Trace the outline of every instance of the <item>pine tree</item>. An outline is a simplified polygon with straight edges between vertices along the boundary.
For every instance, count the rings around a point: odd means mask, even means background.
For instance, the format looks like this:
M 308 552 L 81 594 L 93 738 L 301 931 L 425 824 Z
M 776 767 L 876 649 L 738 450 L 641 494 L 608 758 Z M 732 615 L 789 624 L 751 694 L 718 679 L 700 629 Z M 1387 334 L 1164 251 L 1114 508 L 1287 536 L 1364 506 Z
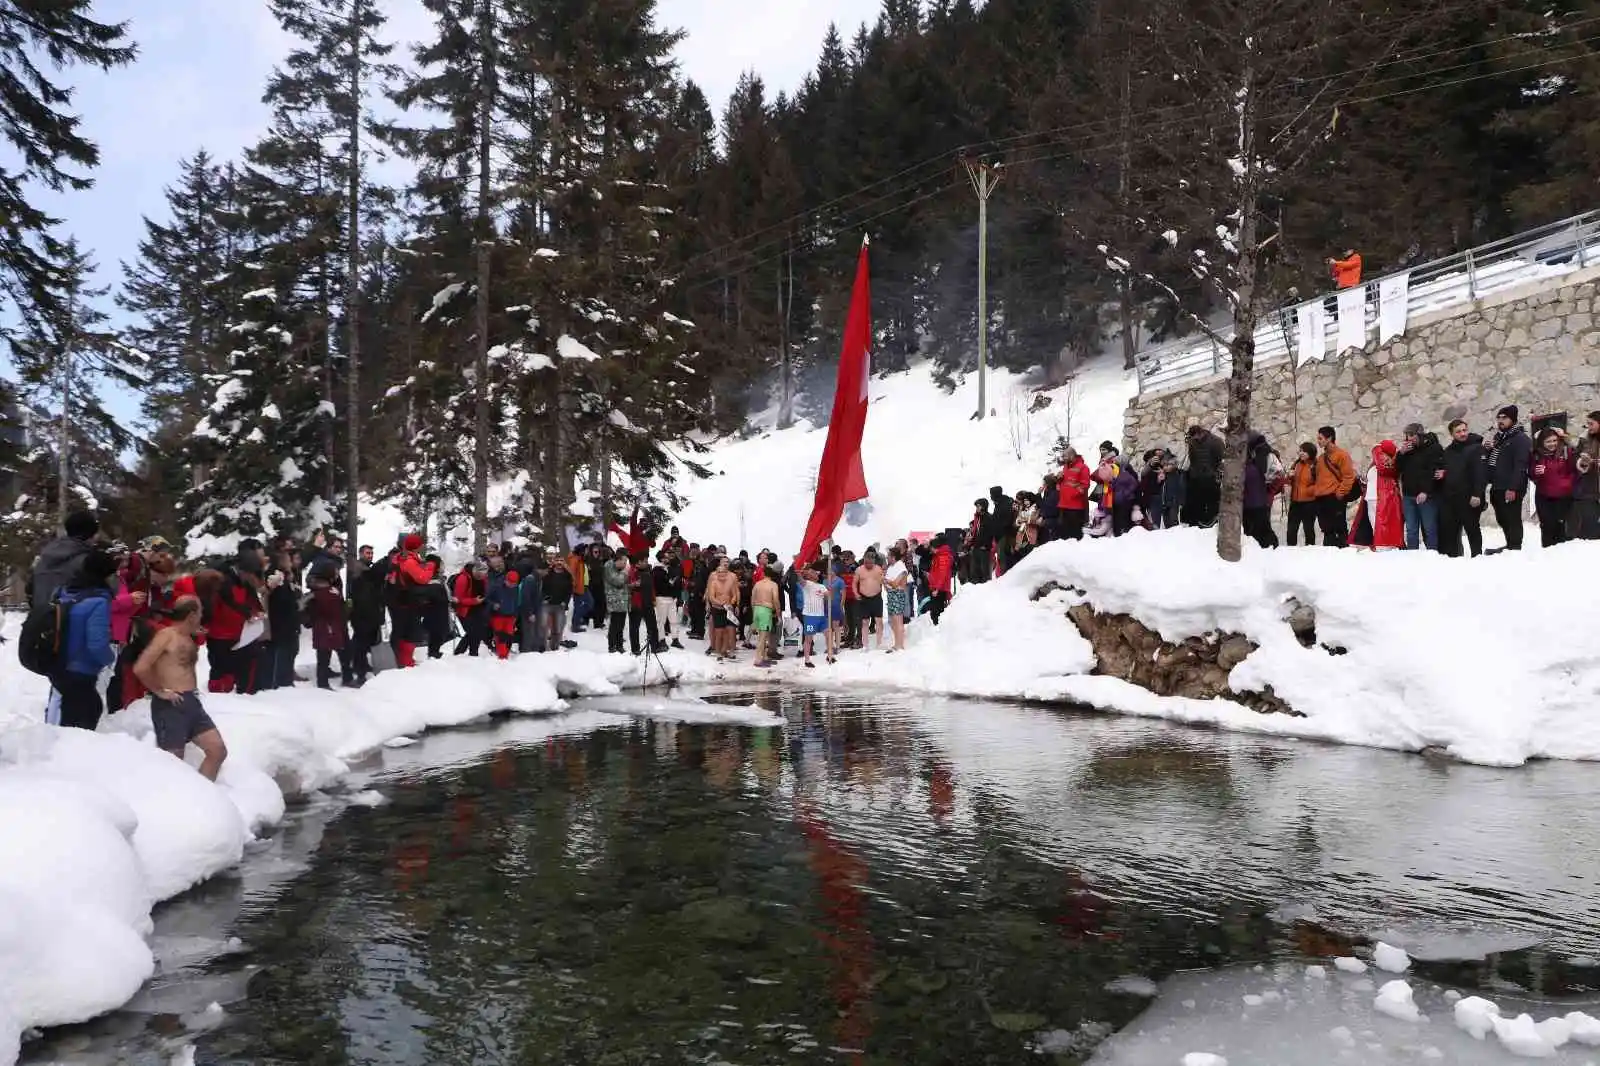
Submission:
M 181 162 L 177 183 L 165 190 L 169 219 L 161 223 L 147 218 L 136 261 L 122 266 L 124 280 L 116 302 L 137 319 L 125 332 L 127 342 L 146 356 L 148 375 L 142 411 L 149 422 L 186 431 L 202 416 L 214 390 L 207 380 L 224 368 L 232 345 L 224 327 L 239 296 L 239 262 L 234 254 L 236 233 L 240 220 L 231 168 L 222 168 L 204 150 Z
M 110 491 L 120 476 L 120 454 L 134 443 L 136 437 L 105 408 L 96 388 L 104 380 L 134 391 L 144 387 L 144 362 L 107 327 L 109 316 L 98 306 L 110 290 L 89 284 L 96 266 L 71 238 L 61 247 L 61 260 L 53 282 L 62 299 L 57 312 L 29 314 L 11 340 L 11 358 L 19 373 L 23 398 L 41 408 L 54 411 L 54 425 L 48 429 L 56 463 L 55 497 L 59 517 L 75 506 L 93 506 L 99 496 Z
M 0 135 L 15 151 L 15 162 L 0 168 L 0 331 L 17 316 L 37 312 L 47 318 L 61 314 L 65 295 L 55 270 L 70 254 L 65 242 L 53 232 L 56 220 L 28 201 L 28 186 L 36 183 L 54 191 L 86 189 L 92 181 L 80 171 L 92 170 L 99 162 L 98 148 L 80 132 L 80 118 L 71 112 L 72 90 L 60 84 L 40 62 L 46 59 L 56 68 L 87 65 L 106 70 L 131 62 L 137 51 L 126 39 L 126 24 L 105 24 L 92 18 L 93 0 L 0 0 Z

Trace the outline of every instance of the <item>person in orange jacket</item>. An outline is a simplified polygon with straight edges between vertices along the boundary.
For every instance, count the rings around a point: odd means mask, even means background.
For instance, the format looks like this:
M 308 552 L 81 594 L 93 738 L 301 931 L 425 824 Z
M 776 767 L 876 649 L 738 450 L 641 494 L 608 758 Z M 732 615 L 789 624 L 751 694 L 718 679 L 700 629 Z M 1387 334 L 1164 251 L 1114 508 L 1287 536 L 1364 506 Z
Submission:
M 1363 264 L 1361 255 L 1353 249 L 1346 249 L 1343 258 L 1329 258 L 1327 262 L 1332 276 L 1338 289 L 1342 290 L 1361 285 Z
M 420 554 L 424 543 L 423 538 L 415 533 L 404 536 L 400 549 L 391 557 L 391 580 L 396 584 L 398 592 L 392 612 L 395 641 L 396 664 L 400 668 L 410 668 L 416 666 L 415 653 L 418 644 L 422 643 L 422 599 L 420 593 L 433 580 L 437 568 L 435 563 L 425 561 Z

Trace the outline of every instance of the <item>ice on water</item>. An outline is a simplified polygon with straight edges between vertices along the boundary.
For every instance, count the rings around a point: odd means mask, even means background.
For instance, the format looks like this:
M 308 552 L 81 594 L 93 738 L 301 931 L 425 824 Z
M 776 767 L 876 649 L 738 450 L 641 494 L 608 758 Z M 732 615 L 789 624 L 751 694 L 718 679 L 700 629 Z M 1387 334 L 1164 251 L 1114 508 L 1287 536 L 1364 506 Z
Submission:
M 1392 979 L 1374 994 L 1368 980 L 1340 972 L 1313 978 L 1306 965 L 1284 963 L 1260 972 L 1246 968 L 1184 974 L 1162 983 L 1159 994 L 1145 1013 L 1099 1047 L 1089 1066 L 1180 1066 L 1187 1063 L 1225 1061 L 1231 1066 L 1388 1066 L 1444 1062 L 1456 1066 L 1502 1066 L 1532 1057 L 1574 1066 L 1600 1062 L 1600 1022 L 1564 1006 L 1523 1004 L 1511 1019 L 1501 1017 L 1501 1007 L 1477 996 L 1450 1001 L 1444 990 L 1418 979 Z

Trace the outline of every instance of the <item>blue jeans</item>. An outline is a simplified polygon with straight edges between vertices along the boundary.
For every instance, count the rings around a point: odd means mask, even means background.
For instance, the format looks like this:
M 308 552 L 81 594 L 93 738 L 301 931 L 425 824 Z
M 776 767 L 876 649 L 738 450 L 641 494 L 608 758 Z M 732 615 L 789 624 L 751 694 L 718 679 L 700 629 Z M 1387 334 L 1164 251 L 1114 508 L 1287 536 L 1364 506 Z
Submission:
M 586 591 L 581 594 L 575 594 L 572 600 L 571 626 L 572 632 L 582 632 L 590 619 L 591 609 L 591 593 Z
M 1421 503 L 1414 497 L 1402 496 L 1405 532 L 1405 547 L 1410 550 L 1416 550 L 1419 546 L 1419 526 L 1422 540 L 1429 549 L 1437 550 L 1439 545 L 1438 532 L 1438 521 L 1439 511 L 1437 499 L 1431 496 Z

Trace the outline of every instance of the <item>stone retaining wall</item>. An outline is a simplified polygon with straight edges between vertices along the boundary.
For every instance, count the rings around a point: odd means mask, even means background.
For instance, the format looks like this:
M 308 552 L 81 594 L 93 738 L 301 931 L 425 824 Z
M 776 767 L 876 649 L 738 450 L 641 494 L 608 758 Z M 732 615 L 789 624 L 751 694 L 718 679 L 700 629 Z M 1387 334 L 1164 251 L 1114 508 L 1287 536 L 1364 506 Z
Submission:
M 1491 430 L 1495 411 L 1507 402 L 1519 405 L 1525 423 L 1537 414 L 1567 411 L 1571 429 L 1580 430 L 1586 413 L 1600 407 L 1600 267 L 1567 276 L 1567 284 L 1539 289 L 1537 283 L 1481 300 L 1467 310 L 1414 319 L 1404 337 L 1295 368 L 1283 363 L 1256 372 L 1253 399 L 1254 422 L 1288 463 L 1300 442 L 1313 440 L 1318 427 L 1332 424 L 1363 470 L 1370 463 L 1370 450 L 1384 438 L 1398 440 L 1406 423 L 1421 422 L 1448 444 L 1444 430 L 1450 418 L 1464 417 L 1476 433 Z M 1218 380 L 1177 392 L 1133 398 L 1125 414 L 1124 445 L 1129 455 L 1160 445 L 1179 449 L 1188 425 L 1221 429 L 1225 419 L 1225 381 Z

